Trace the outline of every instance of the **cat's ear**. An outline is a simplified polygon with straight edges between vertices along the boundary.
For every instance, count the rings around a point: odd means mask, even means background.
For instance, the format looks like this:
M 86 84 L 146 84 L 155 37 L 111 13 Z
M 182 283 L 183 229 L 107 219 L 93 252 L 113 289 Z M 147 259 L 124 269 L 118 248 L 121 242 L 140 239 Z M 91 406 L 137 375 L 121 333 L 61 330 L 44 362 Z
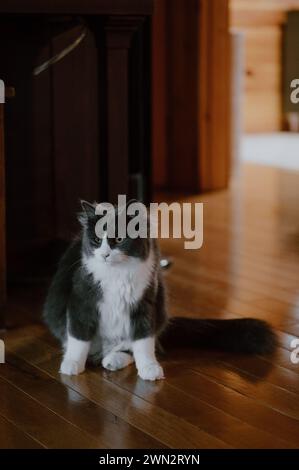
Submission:
M 95 216 L 96 203 L 92 204 L 87 201 L 83 200 L 80 201 L 80 202 L 82 209 L 82 210 L 78 215 L 78 219 L 82 226 L 86 226 L 87 224 L 88 219 L 89 219 Z
M 89 203 L 88 201 L 82 200 L 81 201 L 81 206 L 86 215 L 86 216 L 90 218 L 95 216 L 95 214 L 96 204 Z

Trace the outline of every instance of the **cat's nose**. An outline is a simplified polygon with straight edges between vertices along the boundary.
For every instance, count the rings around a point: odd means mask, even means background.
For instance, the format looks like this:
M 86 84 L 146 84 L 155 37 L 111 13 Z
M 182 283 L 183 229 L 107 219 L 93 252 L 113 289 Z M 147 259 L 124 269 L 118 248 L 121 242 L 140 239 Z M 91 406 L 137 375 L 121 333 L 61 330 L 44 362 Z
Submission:
M 105 254 L 102 254 L 102 256 L 104 260 L 105 262 L 108 257 L 109 257 L 109 253 Z

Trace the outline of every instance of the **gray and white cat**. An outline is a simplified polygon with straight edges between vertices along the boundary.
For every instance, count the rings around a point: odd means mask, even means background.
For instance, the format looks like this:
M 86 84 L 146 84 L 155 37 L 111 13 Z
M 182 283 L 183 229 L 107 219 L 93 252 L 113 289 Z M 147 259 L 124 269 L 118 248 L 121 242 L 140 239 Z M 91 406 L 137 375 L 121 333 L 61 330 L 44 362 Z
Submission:
M 105 232 L 100 240 L 95 233 L 95 226 L 100 216 L 95 214 L 95 205 L 82 201 L 83 212 L 78 216 L 82 226 L 81 234 L 71 245 L 62 258 L 49 290 L 44 309 L 44 318 L 51 331 L 61 342 L 64 348 L 64 354 L 60 369 L 61 374 L 76 375 L 84 371 L 87 359 L 97 364 L 101 363 L 104 368 L 114 371 L 125 367 L 134 362 L 140 377 L 146 380 L 155 380 L 164 378 L 163 370 L 156 357 L 157 344 L 178 346 L 211 347 L 233 352 L 256 353 L 264 354 L 272 352 L 275 346 L 275 336 L 270 327 L 263 321 L 252 319 L 214 320 L 175 317 L 168 321 L 167 315 L 164 282 L 160 266 L 160 256 L 157 240 L 149 238 L 110 238 Z

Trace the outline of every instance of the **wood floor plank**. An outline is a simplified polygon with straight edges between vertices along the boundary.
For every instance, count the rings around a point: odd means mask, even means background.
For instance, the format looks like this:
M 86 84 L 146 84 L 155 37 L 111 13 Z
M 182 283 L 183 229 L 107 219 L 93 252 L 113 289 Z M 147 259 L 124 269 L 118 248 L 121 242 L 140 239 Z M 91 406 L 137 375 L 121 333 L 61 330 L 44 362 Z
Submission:
M 265 381 L 257 382 L 246 380 L 238 374 L 231 370 L 221 370 L 221 367 L 217 367 L 209 365 L 199 364 L 201 365 L 192 366 L 192 370 L 198 371 L 214 379 L 219 383 L 223 384 L 231 389 L 241 393 L 248 397 L 253 398 L 257 401 L 280 412 L 280 413 L 295 419 L 299 419 L 299 409 L 298 396 L 297 394 L 266 382 Z
M 50 359 L 47 358 L 47 353 L 48 345 L 44 338 L 38 340 L 39 345 L 37 350 L 40 355 L 33 355 L 32 350 L 35 346 L 36 340 L 32 336 L 27 336 L 26 341 L 22 340 L 21 335 L 15 335 L 11 341 L 10 337 L 6 339 L 7 346 L 10 351 L 30 363 L 32 362 L 56 379 L 61 381 L 71 389 L 77 391 L 81 395 L 89 399 L 150 436 L 157 432 L 156 439 L 161 442 L 163 446 L 172 447 L 179 447 L 180 439 L 185 447 L 228 447 L 225 443 L 200 430 L 193 426 L 189 426 L 174 415 L 168 413 L 156 406 L 152 406 L 135 396 L 136 406 L 132 406 L 128 415 L 127 405 L 132 405 L 132 395 L 104 379 L 107 372 L 100 369 L 93 370 L 89 370 L 79 377 L 66 377 L 58 374 L 60 359 L 58 352 L 58 346 L 52 346 L 52 355 Z M 186 435 L 182 441 L 180 426 L 186 429 Z M 167 422 L 171 423 L 172 434 L 168 432 Z M 44 362 L 41 358 L 46 358 Z M 148 386 L 152 385 L 147 382 Z
M 109 373 L 109 380 L 114 383 L 142 398 L 151 403 L 155 404 L 168 411 L 197 426 L 201 429 L 229 444 L 241 448 L 291 448 L 297 447 L 281 439 L 277 438 L 271 434 L 248 424 L 202 401 L 198 398 L 192 397 L 182 390 L 178 389 L 169 382 L 168 375 L 161 385 L 153 384 L 149 387 L 143 382 L 137 379 L 135 371 L 130 368 L 114 373 Z
M 77 427 L 96 441 L 99 447 L 106 448 L 158 448 L 162 447 L 160 442 L 143 433 L 84 397 L 74 390 L 67 387 L 60 382 L 46 374 L 36 367 L 26 363 L 15 355 L 9 353 L 6 358 L 6 362 L 5 367 L 1 367 L 0 372 L 1 377 L 27 394 L 63 418 Z
M 296 441 L 289 443 L 282 438 L 282 436 L 273 437 L 273 433 L 263 431 L 263 428 L 255 426 L 233 415 L 230 415 L 226 410 L 218 409 L 213 402 L 212 406 L 204 400 L 200 401 L 199 398 L 194 398 L 191 402 L 194 407 L 193 413 L 190 404 L 186 410 L 182 404 L 179 408 L 179 395 L 181 395 L 190 401 L 190 396 L 181 389 L 177 389 L 172 386 L 172 392 L 176 397 L 176 401 L 172 398 L 162 400 L 161 395 L 162 391 L 160 385 L 158 385 L 158 393 L 153 400 L 154 404 L 158 404 L 160 408 L 176 414 L 180 417 L 208 432 L 228 444 L 234 443 L 235 446 L 244 447 L 291 447 L 297 445 Z M 149 394 L 155 384 L 148 384 L 136 379 L 136 371 L 132 368 L 128 368 L 124 373 L 131 374 L 131 379 L 137 388 L 136 391 L 132 385 L 127 390 L 132 392 L 132 394 L 138 394 L 137 390 L 147 390 Z M 59 359 L 54 348 L 55 353 L 51 361 L 46 361 L 45 365 L 41 364 L 39 360 L 37 361 L 41 367 L 46 367 L 46 369 L 52 376 L 56 376 L 59 364 Z M 114 381 L 122 372 L 108 374 L 104 373 L 110 381 Z M 167 382 L 174 380 L 171 375 L 169 379 L 167 372 Z M 88 392 L 92 391 L 94 387 L 89 384 Z M 216 428 L 216 422 L 224 424 Z M 144 395 L 140 397 L 148 400 L 148 396 Z M 39 346 L 43 357 L 45 356 L 41 347 Z M 124 383 L 118 383 L 123 389 Z M 101 371 L 95 380 L 98 381 Z M 72 387 L 74 379 L 70 379 Z M 157 397 L 162 401 L 157 403 Z M 30 352 L 28 358 L 32 359 Z M 99 390 L 99 384 L 95 388 Z M 21 350 L 23 355 L 25 350 Z M 43 347 L 47 348 L 46 343 Z M 166 364 L 166 371 L 168 370 Z M 76 381 L 77 384 L 79 377 Z
M 43 357 L 47 359 L 43 362 L 32 356 L 32 347 L 36 342 L 33 337 L 29 340 L 27 336 L 25 349 L 22 337 L 19 335 L 14 337 L 12 341 L 8 338 L 6 340 L 9 350 L 27 361 L 32 362 L 52 377 L 63 382 L 65 386 L 98 405 L 147 435 L 152 436 L 165 447 L 203 447 L 220 448 L 228 445 L 191 425 L 183 422 L 177 417 L 156 406 L 152 405 L 116 386 L 105 379 L 106 372 L 100 369 L 89 370 L 79 377 L 68 377 L 58 374 L 60 359 L 57 349 L 52 346 L 52 356 L 49 360 L 47 356 L 48 345 L 44 340 L 38 339 L 38 349 Z M 183 439 L 181 433 L 183 428 L 185 432 Z
M 211 289 L 216 288 L 229 293 L 238 294 L 239 300 L 246 302 L 257 302 L 260 306 L 266 310 L 277 310 L 292 311 L 293 314 L 298 314 L 298 307 L 296 301 L 296 295 L 292 299 L 292 294 L 297 291 L 294 289 L 290 292 L 281 291 L 271 284 L 266 288 L 255 280 L 253 282 L 242 277 L 242 271 L 249 272 L 242 264 L 238 269 L 236 273 L 229 271 L 226 276 L 222 276 L 224 267 L 217 268 L 211 259 L 211 267 L 205 263 L 193 261 L 193 280 L 206 285 Z M 180 275 L 184 278 L 190 279 L 190 262 L 183 254 L 175 257 L 180 261 L 174 267 L 170 274 Z M 260 305 L 259 300 L 265 298 L 266 295 L 269 299 L 268 304 L 273 300 L 271 305 Z M 290 284 L 288 280 L 288 287 Z M 297 281 L 295 285 L 297 286 Z
M 239 318 L 249 316 L 266 320 L 276 329 L 279 344 L 275 355 L 266 357 L 233 355 L 215 351 L 169 350 L 162 358 L 166 379 L 156 383 L 145 382 L 137 378 L 135 367 L 131 366 L 114 374 L 99 368 L 88 368 L 85 373 L 77 377 L 66 377 L 58 373 L 62 348 L 39 323 L 44 295 L 43 289 L 25 286 L 13 287 L 7 308 L 9 324 L 15 327 L 4 334 L 7 362 L 0 369 L 0 447 L 92 447 L 249 448 L 279 448 L 299 447 L 299 365 L 291 361 L 291 341 L 299 336 L 299 265 L 298 212 L 299 186 L 294 174 L 290 179 L 286 171 L 258 166 L 246 165 L 241 178 L 233 183 L 230 190 L 180 197 L 181 202 L 204 202 L 204 244 L 200 250 L 184 250 L 184 240 L 174 239 L 161 240 L 162 253 L 174 261 L 172 267 L 164 273 L 169 293 L 169 310 L 171 315 L 223 318 Z M 176 197 L 162 195 L 162 200 L 172 202 Z
M 1 378 L 0 379 L 0 392 L 1 396 L 0 405 L 0 414 L 24 432 L 39 442 L 46 447 L 53 448 L 99 448 L 96 440 L 86 435 L 77 428 L 34 400 L 28 395 Z M 1 368 L 6 366 L 2 364 Z
M 253 248 L 250 244 L 246 244 L 245 248 L 241 246 L 232 246 L 229 253 L 221 251 L 221 238 L 223 238 L 223 233 L 219 228 L 214 225 L 205 224 L 207 229 L 208 227 L 207 240 L 214 247 L 213 252 L 217 257 L 218 261 L 225 259 L 231 251 L 238 258 L 239 262 L 244 268 L 252 273 L 260 273 L 266 276 L 267 279 L 272 277 L 273 275 L 279 278 L 278 282 L 281 282 L 288 289 L 297 279 L 299 269 L 297 264 L 289 259 L 284 259 L 278 254 L 279 250 L 275 253 L 272 252 L 271 256 L 264 255 L 267 248 L 267 235 L 258 248 Z M 227 226 L 224 231 L 229 232 L 233 237 L 236 236 L 235 228 L 231 230 Z M 281 269 L 283 265 L 285 274 L 283 277 L 284 281 L 281 280 Z M 289 280 L 289 284 L 285 282 L 285 280 Z
M 68 386 L 86 397 L 102 406 L 106 409 L 149 435 L 153 436 L 165 445 L 172 448 L 225 448 L 229 446 L 223 442 L 174 415 L 155 405 L 149 403 L 135 395 L 128 392 L 107 380 L 105 377 L 106 372 L 101 370 L 94 371 L 89 369 L 82 376 L 76 377 L 65 377 L 61 378 Z M 54 357 L 53 359 L 40 365 L 46 371 L 55 377 L 59 377 L 57 372 L 59 363 Z M 146 382 L 147 386 L 150 387 L 152 383 Z
M 36 440 L 31 437 L 22 431 L 2 416 L 0 414 L 0 449 L 35 449 L 44 448 L 44 446 Z
M 167 255 L 173 257 L 179 261 L 174 267 L 173 272 L 182 272 L 190 267 L 190 263 L 192 263 L 192 276 L 187 274 L 187 278 L 203 282 L 205 278 L 212 281 L 225 283 L 226 286 L 238 286 L 244 293 L 249 292 L 253 295 L 257 295 L 264 296 L 265 292 L 271 294 L 276 298 L 282 301 L 289 302 L 292 298 L 292 293 L 296 293 L 297 281 L 293 281 L 293 288 L 290 288 L 290 280 L 280 281 L 283 285 L 276 285 L 275 278 L 269 276 L 266 280 L 257 275 L 256 271 L 251 272 L 240 263 L 235 268 L 229 264 L 229 256 L 221 261 L 221 257 L 217 256 L 209 254 L 206 259 L 198 258 L 198 255 L 189 254 L 183 251 L 183 247 L 181 244 L 165 251 Z
M 200 282 L 197 280 L 190 280 L 184 275 L 172 273 L 169 277 L 169 281 L 171 285 L 170 292 L 170 299 L 174 302 L 184 299 L 184 295 L 188 292 L 188 297 L 192 303 L 189 308 L 190 314 L 196 314 L 197 306 L 204 308 L 207 312 L 214 311 L 219 314 L 225 309 L 235 316 L 241 316 L 245 317 L 252 316 L 271 322 L 271 324 L 281 329 L 284 327 L 287 319 L 294 321 L 294 316 L 292 312 L 285 311 L 273 312 L 269 309 L 261 308 L 258 304 L 253 306 L 250 302 L 240 300 L 237 293 L 232 295 L 227 291 L 220 288 L 212 283 L 208 283 L 204 281 Z M 170 302 L 170 310 L 172 307 L 172 302 Z
M 232 355 L 223 355 L 222 359 L 219 362 L 219 366 L 226 370 L 231 371 L 239 375 L 244 378 L 244 380 L 255 382 L 259 382 L 263 381 L 265 383 L 271 384 L 280 388 L 298 395 L 299 400 L 299 379 L 297 374 L 290 370 L 276 364 L 274 358 L 271 364 L 262 357 L 249 357 L 245 355 L 237 357 Z
M 274 359 L 272 359 L 265 357 L 265 360 L 271 362 L 271 364 L 274 360 L 276 364 L 286 369 L 290 370 L 296 374 L 298 375 L 298 381 L 299 379 L 299 369 L 298 364 L 293 363 L 291 360 L 291 351 L 287 350 L 288 349 L 278 347 Z
M 250 398 L 220 383 L 216 382 L 209 377 L 203 374 L 197 374 L 193 371 L 189 369 L 182 370 L 178 365 L 169 365 L 166 369 L 168 383 L 169 382 L 192 397 L 198 398 L 204 402 L 221 410 L 251 425 L 267 432 L 279 438 L 295 445 L 299 447 L 299 421 L 264 405 L 254 398 Z

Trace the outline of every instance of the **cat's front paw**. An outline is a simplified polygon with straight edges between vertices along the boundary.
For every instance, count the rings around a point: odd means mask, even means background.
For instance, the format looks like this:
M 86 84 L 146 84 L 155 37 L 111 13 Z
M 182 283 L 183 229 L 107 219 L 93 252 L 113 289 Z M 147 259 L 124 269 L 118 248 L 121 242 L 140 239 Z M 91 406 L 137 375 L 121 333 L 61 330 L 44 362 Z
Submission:
M 112 352 L 108 354 L 103 358 L 102 362 L 102 366 L 106 369 L 113 371 L 119 370 L 124 368 L 133 362 L 134 362 L 132 355 L 128 353 L 120 351 L 116 351 L 118 352 Z
M 144 380 L 148 380 L 153 381 L 157 380 L 164 379 L 164 373 L 163 369 L 158 362 L 152 362 L 150 363 L 144 364 L 144 365 L 138 368 L 138 375 Z
M 68 359 L 63 359 L 62 364 L 61 362 L 60 370 L 59 372 L 66 375 L 77 375 L 83 372 L 84 370 L 84 365 L 83 365 L 78 362 L 74 360 Z

